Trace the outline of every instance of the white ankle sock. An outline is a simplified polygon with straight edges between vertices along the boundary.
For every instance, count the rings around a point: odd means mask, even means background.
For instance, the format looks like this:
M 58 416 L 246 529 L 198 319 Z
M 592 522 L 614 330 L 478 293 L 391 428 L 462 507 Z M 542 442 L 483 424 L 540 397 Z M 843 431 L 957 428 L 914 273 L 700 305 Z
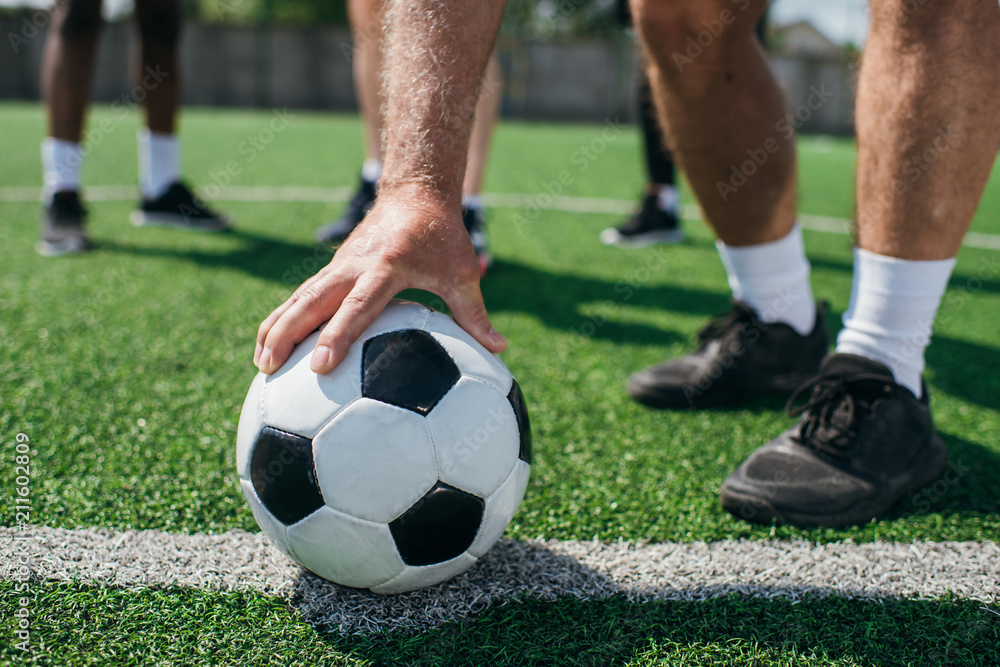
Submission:
M 802 335 L 808 335 L 815 327 L 816 309 L 809 280 L 810 266 L 805 254 L 801 230 L 797 223 L 788 235 L 776 241 L 746 247 L 731 247 L 718 240 L 716 245 L 724 263 L 734 298 L 742 300 L 755 310 L 762 321 L 767 323 L 776 322 L 786 323 Z
M 849 307 L 843 317 L 844 326 L 837 339 L 836 352 L 853 354 L 873 359 L 888 366 L 898 383 L 908 388 L 919 398 L 921 394 L 921 375 L 925 366 L 924 352 L 930 340 L 933 323 L 955 263 L 955 259 L 932 261 L 906 260 L 878 255 L 855 247 L 853 281 Z
M 679 194 L 677 188 L 672 185 L 659 185 L 658 202 L 661 210 L 670 213 L 677 213 L 679 208 Z
M 180 180 L 180 168 L 179 141 L 176 135 L 150 132 L 147 128 L 142 128 L 138 132 L 139 166 L 140 186 L 143 196 L 148 199 L 154 199 L 162 195 L 174 183 Z
M 382 171 L 382 164 L 379 160 L 371 159 L 366 159 L 363 164 L 361 174 L 362 179 L 369 183 L 377 183 Z
M 63 190 L 79 190 L 81 186 L 81 169 L 84 157 L 82 146 L 78 143 L 49 137 L 42 140 L 41 149 L 43 172 L 43 201 L 47 203 L 51 201 L 52 195 L 56 192 Z

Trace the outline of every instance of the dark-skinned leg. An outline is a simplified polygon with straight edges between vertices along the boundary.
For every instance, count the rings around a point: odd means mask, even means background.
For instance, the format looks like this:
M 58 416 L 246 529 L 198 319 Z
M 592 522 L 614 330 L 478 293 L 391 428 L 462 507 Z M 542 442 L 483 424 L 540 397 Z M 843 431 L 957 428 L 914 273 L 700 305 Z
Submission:
M 135 17 L 140 36 L 134 56 L 134 101 L 143 102 L 147 124 L 138 135 L 140 185 L 143 197 L 138 210 L 134 211 L 131 220 L 136 226 L 161 225 L 196 231 L 219 231 L 229 227 L 231 220 L 207 207 L 181 180 L 179 138 L 176 133 L 181 93 L 181 79 L 179 49 L 182 20 L 180 0 L 136 0 Z
M 41 239 L 37 247 L 39 253 L 50 256 L 86 251 L 92 247 L 85 231 L 86 212 L 80 198 L 81 170 L 86 148 L 80 144 L 90 97 L 97 46 L 102 22 L 100 0 L 70 0 L 53 8 L 52 21 L 43 53 L 41 81 L 43 97 L 48 114 L 48 136 L 42 141 L 42 154 L 45 206 L 42 219 Z
M 42 92 L 49 116 L 49 137 L 79 143 L 90 98 L 97 48 L 102 22 L 100 0 L 71 0 L 57 4 L 52 13 L 52 21 L 43 53 L 42 70 Z
M 179 149 L 176 128 L 181 85 L 178 49 L 182 20 L 179 0 L 137 0 L 135 7 L 135 19 L 139 33 L 133 56 L 133 93 L 143 105 L 146 117 L 146 129 L 140 131 L 140 181 L 145 199 L 156 199 L 180 178 Z

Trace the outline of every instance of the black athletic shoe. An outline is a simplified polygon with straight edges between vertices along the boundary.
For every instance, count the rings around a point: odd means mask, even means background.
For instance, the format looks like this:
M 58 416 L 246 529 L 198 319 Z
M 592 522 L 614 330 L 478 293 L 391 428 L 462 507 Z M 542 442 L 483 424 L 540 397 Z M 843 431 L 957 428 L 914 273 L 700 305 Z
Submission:
M 131 220 L 135 226 L 167 226 L 196 231 L 215 232 L 227 229 L 232 223 L 227 216 L 214 212 L 202 204 L 185 184 L 179 181 L 174 183 L 159 197 L 154 200 L 143 198 L 138 209 L 132 213 Z
M 695 352 L 640 371 L 631 377 L 627 387 L 629 393 L 636 401 L 658 408 L 685 409 L 737 406 L 747 399 L 766 394 L 788 395 L 815 374 L 827 350 L 828 336 L 825 324 L 826 302 L 818 302 L 814 329 L 805 337 L 785 323 L 762 323 L 753 309 L 741 301 L 733 300 L 731 312 L 711 322 L 698 333 L 699 347 Z
M 44 208 L 41 224 L 41 239 L 36 246 L 37 252 L 44 256 L 55 256 L 85 252 L 94 248 L 86 234 L 85 225 L 87 212 L 77 191 L 61 191 L 55 193 L 49 205 Z
M 358 189 L 350 199 L 344 212 L 339 219 L 322 227 L 316 231 L 315 238 L 318 243 L 329 245 L 342 243 L 364 218 L 372 207 L 376 196 L 375 184 L 362 178 Z
M 641 209 L 617 228 L 609 228 L 602 231 L 599 239 L 606 245 L 612 245 L 625 248 L 636 248 L 659 244 L 674 244 L 684 240 L 684 233 L 679 224 L 677 213 L 665 211 L 660 208 L 658 195 L 647 195 L 644 200 Z
M 491 264 L 491 257 L 488 251 L 488 240 L 485 231 L 485 215 L 483 210 L 479 208 L 471 208 L 463 207 L 462 212 L 463 222 L 470 235 L 479 263 L 482 278 Z
M 891 371 L 880 363 L 855 355 L 833 354 L 825 359 L 817 376 L 798 389 L 788 402 L 788 416 L 803 414 L 798 424 L 757 450 L 724 481 L 720 496 L 722 507 L 738 518 L 760 523 L 778 522 L 801 526 L 839 527 L 862 524 L 885 515 L 900 499 L 937 478 L 945 469 L 949 453 L 933 427 L 926 385 L 920 400 L 911 391 L 895 382 Z M 810 391 L 806 404 L 795 407 L 795 400 Z

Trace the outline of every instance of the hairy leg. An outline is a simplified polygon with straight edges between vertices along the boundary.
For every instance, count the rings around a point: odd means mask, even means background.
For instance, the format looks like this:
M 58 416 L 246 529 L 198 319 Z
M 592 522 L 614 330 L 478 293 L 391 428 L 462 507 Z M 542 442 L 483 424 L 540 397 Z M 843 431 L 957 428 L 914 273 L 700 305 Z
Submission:
M 937 260 L 955 257 L 977 206 L 1000 145 L 1000 8 L 992 0 L 965 0 L 953 3 L 927 3 L 908 14 L 908 4 L 899 0 L 872 1 L 872 28 L 864 53 L 857 100 L 858 173 L 857 178 L 858 217 L 857 240 L 860 247 L 876 254 L 914 260 Z
M 274 373 L 288 357 L 294 346 L 325 321 L 310 367 L 317 373 L 327 373 L 345 357 L 350 345 L 379 314 L 391 298 L 406 288 L 422 289 L 442 297 L 456 321 L 492 353 L 506 349 L 506 341 L 490 324 L 479 286 L 481 270 L 461 215 L 461 190 L 478 91 L 506 3 L 471 0 L 390 0 L 387 15 L 389 28 L 383 89 L 386 136 L 384 168 L 379 197 L 370 213 L 335 254 L 330 264 L 309 280 L 259 326 L 254 361 L 264 373 Z
M 352 64 L 355 90 L 359 109 L 365 125 L 365 159 L 382 161 L 382 149 L 381 140 L 382 122 L 379 91 L 380 87 L 379 76 L 381 65 L 380 49 L 383 26 L 379 0 L 348 0 L 348 13 L 354 40 L 354 47 Z
M 49 137 L 79 143 L 90 97 L 97 46 L 101 25 L 101 0 L 71 0 L 57 4 L 52 14 L 52 21 L 45 46 L 42 64 L 42 94 L 49 111 Z
M 649 74 L 659 112 L 675 156 L 684 171 L 711 225 L 720 239 L 729 246 L 753 245 L 777 240 L 789 234 L 795 219 L 796 153 L 792 126 L 782 122 L 786 112 L 783 96 L 754 31 L 768 0 L 717 0 L 687 3 L 676 0 L 632 0 L 632 11 L 649 66 Z
M 466 194 L 479 194 L 482 189 L 493 129 L 499 116 L 503 87 L 502 72 L 495 52 L 489 60 L 481 84 L 479 98 L 476 108 L 463 189 Z

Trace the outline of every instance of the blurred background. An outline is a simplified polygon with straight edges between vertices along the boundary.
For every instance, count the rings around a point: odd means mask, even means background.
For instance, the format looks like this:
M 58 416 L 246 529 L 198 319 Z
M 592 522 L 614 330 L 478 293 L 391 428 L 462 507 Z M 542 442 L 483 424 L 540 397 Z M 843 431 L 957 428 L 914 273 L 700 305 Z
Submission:
M 184 104 L 191 106 L 251 107 L 348 111 L 356 108 L 351 68 L 354 46 L 347 24 L 345 2 L 322 0 L 185 0 L 187 20 L 181 50 L 184 62 Z M 639 65 L 633 38 L 615 19 L 615 0 L 510 0 L 497 49 L 506 80 L 501 115 L 507 119 L 602 122 L 610 120 L 628 121 L 637 118 L 636 81 Z M 865 0 L 834 0 L 820 4 L 807 0 L 775 0 L 767 19 L 768 48 L 800 132 L 847 135 L 853 132 L 853 90 L 856 65 L 869 23 Z M 51 3 L 43 0 L 0 0 L 0 99 L 38 100 L 39 96 L 39 68 Z M 129 24 L 132 0 L 104 0 L 105 26 L 93 99 L 104 103 L 122 98 L 131 88 L 127 58 L 135 35 Z M 830 98 L 814 110 L 808 103 L 818 90 Z

